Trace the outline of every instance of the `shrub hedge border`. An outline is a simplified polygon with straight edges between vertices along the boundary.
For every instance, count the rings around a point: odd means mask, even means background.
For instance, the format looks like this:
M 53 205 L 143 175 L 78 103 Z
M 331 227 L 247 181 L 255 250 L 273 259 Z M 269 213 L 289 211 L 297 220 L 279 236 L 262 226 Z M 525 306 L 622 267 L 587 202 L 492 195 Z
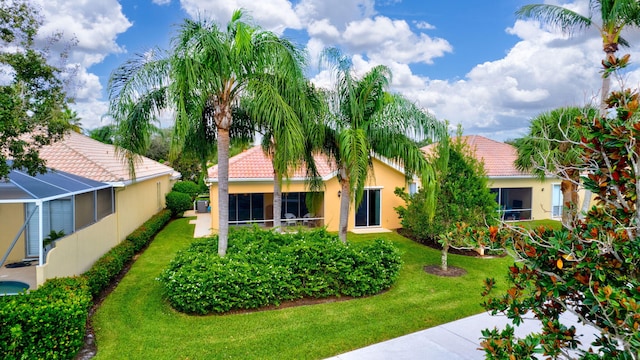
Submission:
M 97 296 L 108 287 L 111 282 L 133 258 L 135 254 L 141 252 L 153 238 L 169 221 L 172 215 L 170 210 L 166 209 L 153 216 L 130 234 L 126 239 L 99 258 L 89 270 L 80 276 L 50 279 L 36 290 L 12 296 L 0 297 L 0 359 L 66 359 L 73 358 L 83 345 L 86 329 L 86 325 L 90 308 Z

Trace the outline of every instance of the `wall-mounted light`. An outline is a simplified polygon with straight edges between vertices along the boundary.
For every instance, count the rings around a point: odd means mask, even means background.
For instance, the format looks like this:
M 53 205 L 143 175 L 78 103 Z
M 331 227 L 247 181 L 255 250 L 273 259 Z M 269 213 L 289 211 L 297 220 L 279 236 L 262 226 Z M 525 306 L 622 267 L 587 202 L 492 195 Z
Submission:
M 337 194 L 340 199 L 341 196 L 341 189 L 340 191 L 339 189 Z

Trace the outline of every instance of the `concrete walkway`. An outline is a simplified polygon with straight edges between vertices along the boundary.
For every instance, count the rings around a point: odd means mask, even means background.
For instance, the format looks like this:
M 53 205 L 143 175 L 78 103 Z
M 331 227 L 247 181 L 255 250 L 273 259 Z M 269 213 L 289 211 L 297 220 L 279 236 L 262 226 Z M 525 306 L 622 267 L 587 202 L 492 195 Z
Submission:
M 198 238 L 205 237 L 212 235 L 211 220 L 211 213 L 197 213 L 193 210 L 189 210 L 184 213 L 183 217 L 196 217 L 196 219 L 190 220 L 189 224 L 195 224 L 194 238 Z
M 480 349 L 481 330 L 497 327 L 501 329 L 512 322 L 504 316 L 492 316 L 486 312 L 455 321 L 379 343 L 329 358 L 328 360 L 385 360 L 389 359 L 398 360 L 429 359 L 485 359 L 484 352 Z M 575 325 L 578 334 L 584 334 L 581 339 L 583 345 L 589 345 L 595 338 L 595 329 L 577 323 L 577 318 L 572 315 L 565 315 L 562 322 L 568 326 Z M 541 327 L 539 321 L 533 319 L 529 319 L 515 329 L 515 335 L 521 337 L 532 332 L 539 331 Z

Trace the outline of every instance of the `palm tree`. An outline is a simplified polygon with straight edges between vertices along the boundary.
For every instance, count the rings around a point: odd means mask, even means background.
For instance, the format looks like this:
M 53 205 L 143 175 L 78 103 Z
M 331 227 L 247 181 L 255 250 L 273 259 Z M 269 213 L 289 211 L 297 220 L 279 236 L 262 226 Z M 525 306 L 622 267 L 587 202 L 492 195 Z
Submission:
M 272 160 L 274 170 L 273 223 L 274 228 L 280 228 L 281 224 L 282 194 L 281 187 L 283 178 L 288 178 L 296 170 L 301 167 L 305 168 L 307 172 L 306 178 L 312 191 L 322 186 L 312 154 L 322 147 L 322 140 L 319 120 L 323 111 L 324 104 L 318 91 L 306 80 L 296 83 L 284 82 L 274 78 L 273 84 L 280 88 L 280 92 L 284 95 L 291 93 L 298 95 L 281 105 L 287 111 L 291 111 L 290 115 L 285 117 L 263 116 L 255 120 L 255 124 L 262 133 L 263 137 L 262 146 L 263 150 Z M 293 92 L 286 89 L 293 86 L 301 88 Z M 254 105 L 259 103 L 250 98 L 249 103 Z
M 67 107 L 62 111 L 62 116 L 63 120 L 67 122 L 69 124 L 70 130 L 71 130 L 77 133 L 82 133 L 83 131 L 81 121 L 76 111 L 72 110 Z
M 605 57 L 602 63 L 604 68 L 601 95 L 601 116 L 606 115 L 606 108 L 605 101 L 609 93 L 610 86 L 609 69 L 619 61 L 614 56 L 620 45 L 625 46 L 629 45 L 621 36 L 622 30 L 628 26 L 636 27 L 640 25 L 640 3 L 636 0 L 589 0 L 590 13 L 600 13 L 601 24 L 595 24 L 592 18 L 593 14 L 586 16 L 577 13 L 561 6 L 548 4 L 535 4 L 525 5 L 515 12 L 517 16 L 524 19 L 529 18 L 558 27 L 564 32 L 571 35 L 576 31 L 581 31 L 591 27 L 596 27 L 601 35 Z
M 216 24 L 201 20 L 185 20 L 173 42 L 169 56 L 156 58 L 156 53 L 150 53 L 139 57 L 137 61 L 126 63 L 115 71 L 110 81 L 111 112 L 119 123 L 125 148 L 134 151 L 148 146 L 149 125 L 160 109 L 173 108 L 176 113 L 175 140 L 183 140 L 188 136 L 199 146 L 210 146 L 213 139 L 217 141 L 219 181 L 218 186 L 219 235 L 218 252 L 220 256 L 225 256 L 228 242 L 228 177 L 230 140 L 233 132 L 234 107 L 239 106 L 241 96 L 250 96 L 258 101 L 250 110 L 253 118 L 261 116 L 285 117 L 291 115 L 286 111 L 280 111 L 285 98 L 266 78 L 275 74 L 281 79 L 295 84 L 303 75 L 303 53 L 290 42 L 258 27 L 243 21 L 243 11 L 236 10 L 226 28 L 221 30 Z M 199 129 L 196 134 L 192 129 Z
M 357 208 L 362 200 L 366 181 L 372 176 L 373 156 L 380 156 L 397 162 L 403 166 L 408 174 L 418 174 L 422 176 L 423 186 L 433 189 L 435 185 L 435 173 L 418 146 L 416 141 L 427 136 L 439 138 L 446 135 L 446 129 L 442 124 L 399 94 L 392 94 L 386 91 L 391 80 L 391 70 L 384 66 L 375 66 L 359 79 L 354 76 L 351 62 L 335 49 L 328 49 L 325 54 L 335 73 L 335 89 L 329 93 L 329 110 L 328 128 L 325 141 L 325 150 L 331 159 L 335 160 L 341 191 L 339 234 L 341 240 L 345 242 L 351 202 Z M 435 203 L 432 196 L 431 207 Z
M 533 119 L 530 124 L 529 131 L 525 137 L 515 140 L 514 145 L 517 150 L 516 168 L 522 171 L 531 172 L 541 180 L 551 173 L 558 175 L 562 178 L 561 189 L 563 200 L 562 222 L 566 227 L 570 226 L 577 213 L 577 205 L 579 200 L 578 187 L 580 180 L 579 164 L 581 163 L 581 148 L 579 144 L 583 135 L 574 124 L 577 117 L 594 118 L 598 111 L 593 108 L 565 107 L 542 113 Z

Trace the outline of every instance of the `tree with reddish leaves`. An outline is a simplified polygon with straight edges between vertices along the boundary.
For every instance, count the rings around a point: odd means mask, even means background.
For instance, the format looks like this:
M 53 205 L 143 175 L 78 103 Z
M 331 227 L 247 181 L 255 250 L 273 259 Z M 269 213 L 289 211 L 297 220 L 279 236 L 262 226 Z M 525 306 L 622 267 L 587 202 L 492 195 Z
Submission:
M 638 359 L 640 355 L 640 185 L 640 121 L 638 92 L 630 90 L 612 92 L 606 102 L 615 117 L 577 117 L 575 126 L 585 130 L 581 139 L 576 145 L 583 149 L 579 168 L 584 186 L 595 195 L 594 204 L 583 219 L 574 219 L 571 226 L 556 230 L 542 228 L 530 231 L 519 228 L 507 228 L 491 232 L 482 232 L 480 237 L 466 232 L 473 241 L 490 243 L 494 247 L 510 247 L 518 262 L 509 268 L 507 291 L 495 296 L 495 281 L 489 278 L 485 283 L 485 307 L 493 313 L 505 313 L 517 327 L 525 316 L 533 316 L 542 322 L 541 331 L 522 338 L 515 337 L 513 327 L 483 331 L 482 347 L 489 359 L 519 358 L 535 358 L 535 353 L 554 358 L 615 359 Z M 590 344 L 583 344 L 575 327 L 563 324 L 562 313 L 573 313 L 580 322 L 590 326 L 598 335 L 596 341 Z

